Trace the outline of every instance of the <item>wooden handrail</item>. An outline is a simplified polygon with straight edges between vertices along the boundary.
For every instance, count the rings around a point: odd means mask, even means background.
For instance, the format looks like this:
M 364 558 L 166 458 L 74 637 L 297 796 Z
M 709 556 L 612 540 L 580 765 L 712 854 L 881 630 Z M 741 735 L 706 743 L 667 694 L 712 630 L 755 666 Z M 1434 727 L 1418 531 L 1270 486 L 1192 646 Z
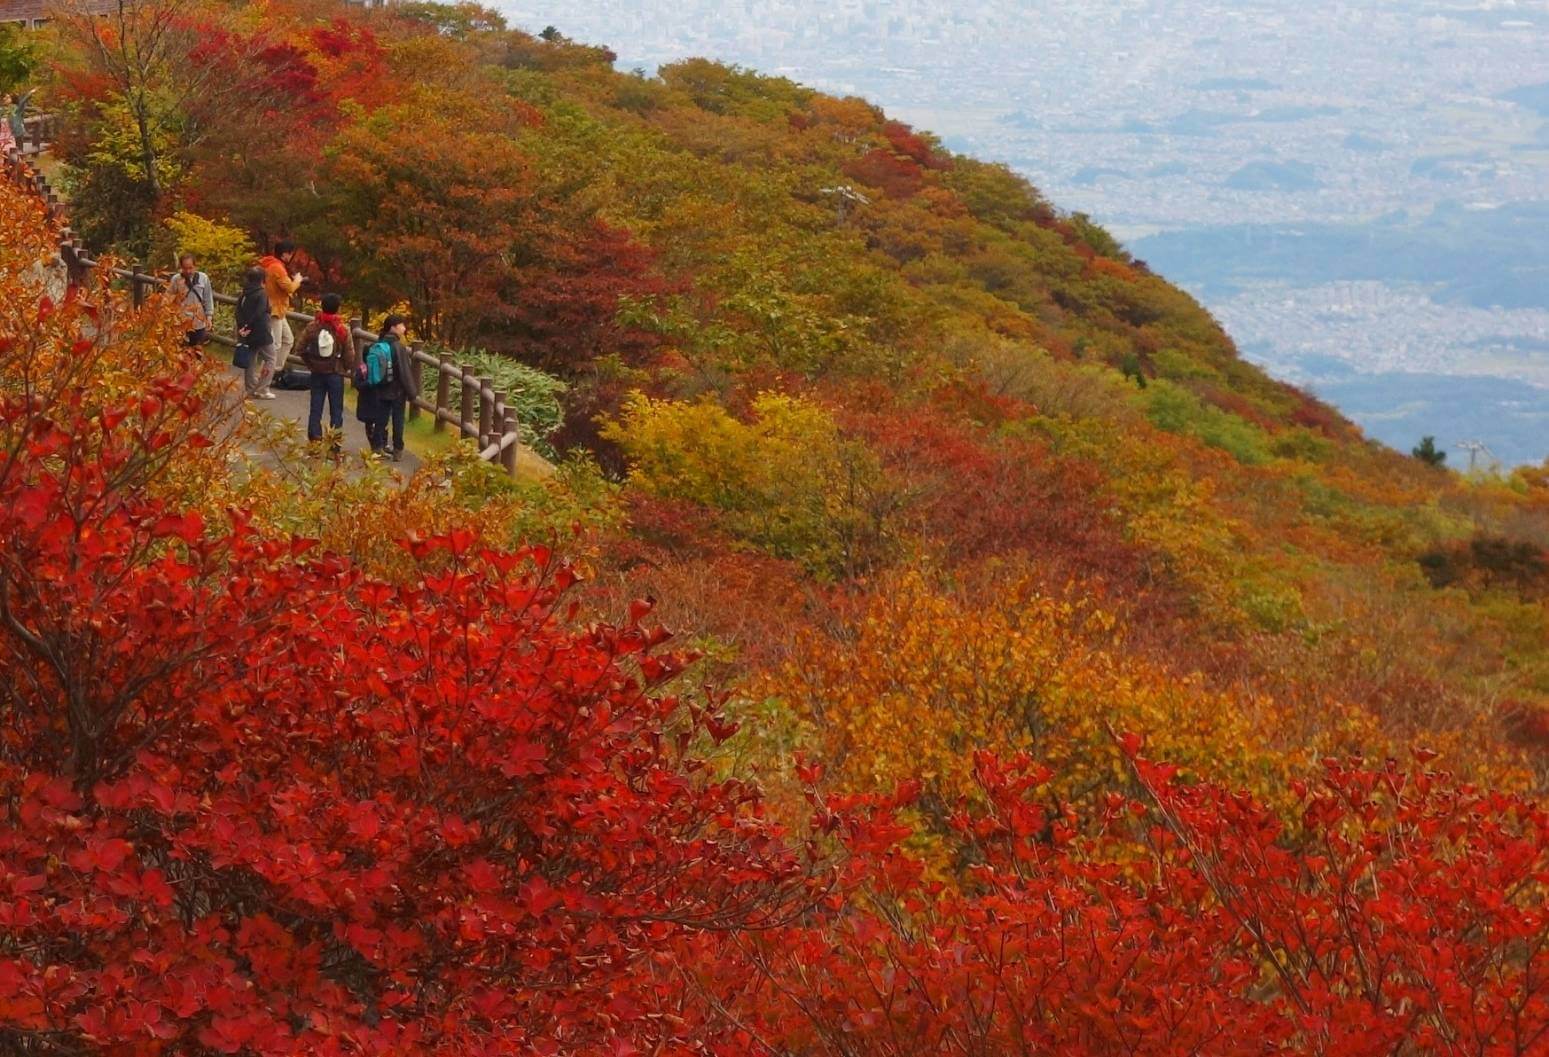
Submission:
M 409 404 L 434 415 L 435 429 L 439 432 L 444 424 L 456 425 L 461 436 L 474 440 L 480 459 L 499 462 L 511 477 L 516 477 L 520 434 L 514 409 L 509 406 L 504 394 L 496 395 L 494 380 L 465 365 L 457 365 L 454 375 L 447 375 L 453 360 L 437 357 L 416 346 L 410 346 L 411 362 L 438 370 L 434 399 L 427 400 L 423 390 Z M 36 154 L 46 149 L 57 121 L 54 115 L 35 115 L 27 120 L 27 142 L 0 155 L 0 174 L 41 200 L 59 235 L 60 256 L 68 268 L 72 283 L 79 284 L 87 270 L 101 266 L 88 255 L 72 233 L 60 199 L 40 171 L 27 162 L 23 154 Z M 110 266 L 112 277 L 129 280 L 135 305 L 143 303 L 147 290 L 162 287 L 169 281 L 146 271 Z M 352 339 L 369 344 L 379 339 L 378 334 L 351 323 Z M 450 378 L 455 378 L 460 389 L 460 407 L 455 413 L 451 408 Z M 315 320 L 313 315 L 291 311 L 286 318 L 305 327 Z M 238 296 L 215 291 L 213 300 L 228 307 L 237 304 Z M 236 346 L 236 334 L 212 333 L 211 338 L 223 345 Z M 478 395 L 478 419 L 472 419 L 472 395 Z M 286 365 L 302 363 L 292 354 Z
M 437 369 L 438 379 L 433 399 L 427 399 L 424 390 L 409 402 L 412 406 L 432 414 L 436 422 L 456 425 L 461 435 L 474 441 L 480 459 L 500 463 L 511 477 L 517 476 L 517 454 L 520 444 L 520 432 L 514 412 L 503 393 L 498 393 L 493 379 L 463 365 L 457 366 L 450 377 L 459 384 L 460 394 L 477 396 L 478 418 L 472 421 L 462 410 L 468 407 L 468 396 L 463 397 L 462 409 L 455 413 L 451 408 L 450 385 L 441 385 L 440 374 L 451 366 L 452 360 L 443 360 L 417 346 L 410 346 L 412 362 Z M 109 275 L 131 282 L 137 304 L 144 300 L 144 289 L 165 287 L 169 280 L 148 272 L 109 265 Z M 380 334 L 352 324 L 351 335 L 360 346 L 375 342 Z M 287 313 L 287 319 L 304 327 L 314 321 L 314 315 L 293 311 Z M 220 344 L 234 347 L 237 343 L 235 333 L 212 332 L 211 337 Z M 230 306 L 237 304 L 238 296 L 217 291 L 212 295 L 217 303 Z M 99 261 L 80 255 L 77 262 L 84 268 L 101 267 Z M 303 364 L 293 353 L 287 360 L 287 366 Z M 493 432 L 497 423 L 501 432 Z

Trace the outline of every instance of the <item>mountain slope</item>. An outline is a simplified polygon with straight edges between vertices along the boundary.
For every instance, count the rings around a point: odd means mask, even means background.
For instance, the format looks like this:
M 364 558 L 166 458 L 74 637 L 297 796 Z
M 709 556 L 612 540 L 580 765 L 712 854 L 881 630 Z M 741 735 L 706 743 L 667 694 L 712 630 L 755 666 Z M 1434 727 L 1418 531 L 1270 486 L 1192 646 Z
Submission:
M 166 174 L 148 182 L 109 75 L 68 43 L 58 95 L 77 131 L 62 145 L 82 229 L 135 250 L 165 243 L 163 217 L 189 212 L 261 238 L 294 235 L 310 252 L 316 279 L 369 308 L 407 302 L 421 338 L 450 347 L 478 345 L 559 375 L 570 387 L 556 445 L 577 457 L 567 476 L 590 509 L 594 596 L 604 604 L 654 594 L 668 625 L 699 634 L 705 676 L 731 688 L 733 710 L 764 720 L 734 746 L 739 763 L 776 774 L 798 748 L 863 786 L 919 777 L 941 802 L 967 787 L 973 748 L 1024 748 L 1062 765 L 1063 796 L 1088 796 L 1124 778 L 1109 727 L 1142 730 L 1179 762 L 1274 791 L 1322 755 L 1432 745 L 1466 771 L 1536 788 L 1538 717 L 1549 695 L 1544 545 L 1549 544 L 1549 478 L 1540 470 L 1473 484 L 1371 443 L 1334 410 L 1244 362 L 1208 313 L 1081 215 L 1064 215 L 1008 169 L 955 155 L 867 104 L 696 59 L 647 78 L 615 71 L 606 50 L 521 34 L 470 8 L 416 3 L 373 14 L 299 2 L 196 8 L 191 50 L 156 73 L 169 86 L 248 53 L 242 103 L 167 115 L 154 145 Z

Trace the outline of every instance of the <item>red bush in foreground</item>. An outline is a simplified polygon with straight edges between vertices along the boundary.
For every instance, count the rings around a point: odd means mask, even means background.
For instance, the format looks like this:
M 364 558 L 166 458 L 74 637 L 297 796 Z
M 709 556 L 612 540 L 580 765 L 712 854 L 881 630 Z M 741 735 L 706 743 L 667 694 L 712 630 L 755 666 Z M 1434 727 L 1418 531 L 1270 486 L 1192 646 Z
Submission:
M 171 451 L 198 442 L 199 387 L 187 378 L 152 382 L 118 405 L 90 408 L 77 388 L 37 386 L 44 359 L 4 376 L 0 399 L 0 1052 L 24 1054 L 460 1055 L 990 1055 L 1535 1054 L 1549 1052 L 1548 818 L 1537 806 L 1416 771 L 1330 766 L 1321 785 L 1300 790 L 1294 827 L 1243 795 L 1179 781 L 1124 740 L 1137 799 L 1114 792 L 1103 818 L 1081 820 L 1045 801 L 1045 773 L 1027 760 L 978 759 L 979 794 L 933 836 L 933 870 L 900 850 L 907 791 L 888 801 L 811 794 L 816 838 L 800 839 L 767 816 L 756 788 L 716 776 L 691 749 L 732 729 L 718 717 L 660 691 L 683 666 L 635 609 L 624 627 L 579 626 L 563 598 L 573 575 L 544 551 L 494 552 L 467 534 L 407 543 L 420 572 L 410 583 L 384 583 L 298 539 L 263 539 L 237 515 L 217 527 L 152 498 Z M 17 336 L 0 333 L 0 353 L 17 355 Z
M 379 582 L 301 540 L 263 540 L 241 522 L 212 527 L 150 499 L 144 487 L 176 433 L 166 423 L 198 413 L 190 385 L 170 382 L 120 408 L 85 410 L 77 399 L 6 398 L 0 438 L 0 1053 L 434 1054 L 676 1052 L 715 1033 L 683 1005 L 667 960 L 689 938 L 775 925 L 806 904 L 814 863 L 762 816 L 754 790 L 710 775 L 688 752 L 702 730 L 722 731 L 715 717 L 649 691 L 683 666 L 638 619 L 622 627 L 575 627 L 557 609 L 573 574 L 544 552 L 493 553 L 462 534 L 409 544 L 424 575 L 406 586 Z
M 1208 786 L 1181 787 L 1169 769 L 1138 758 L 1134 741 L 1126 745 L 1145 803 L 1115 795 L 1096 835 L 1078 836 L 1074 819 L 1050 813 L 1039 792 L 1048 773 L 1026 761 L 977 761 L 988 808 L 953 818 L 966 872 L 961 891 L 928 884 L 908 861 L 888 852 L 870 875 L 880 882 L 864 906 L 816 928 L 786 929 L 752 946 L 764 977 L 739 995 L 775 1052 L 900 1057 L 911 1054 L 1248 1055 L 1549 1054 L 1549 965 L 1543 884 L 1549 879 L 1549 815 L 1506 796 L 1457 789 L 1433 774 L 1330 765 L 1318 787 L 1297 790 L 1303 816 L 1294 832 L 1249 798 Z

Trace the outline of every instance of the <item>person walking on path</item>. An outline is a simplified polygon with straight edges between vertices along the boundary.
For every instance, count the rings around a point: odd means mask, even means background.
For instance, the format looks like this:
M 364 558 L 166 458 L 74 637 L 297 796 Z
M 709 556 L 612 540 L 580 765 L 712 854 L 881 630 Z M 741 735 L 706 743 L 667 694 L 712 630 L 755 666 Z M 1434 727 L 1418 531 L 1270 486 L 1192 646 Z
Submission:
M 248 399 L 275 399 L 268 387 L 272 376 L 271 360 L 269 354 L 273 339 L 269 301 L 265 289 L 265 270 L 256 266 L 246 271 L 245 285 L 236 305 L 236 331 L 238 343 L 249 349 L 249 359 L 244 371 L 245 392 Z
M 305 280 L 305 276 L 291 271 L 296 249 L 292 242 L 280 241 L 275 246 L 274 253 L 260 259 L 259 266 L 265 273 L 265 291 L 268 297 L 272 332 L 272 340 L 268 350 L 271 367 L 271 378 L 283 370 L 294 345 L 294 333 L 287 318 L 292 298 Z
M 207 343 L 214 316 L 213 290 L 209 277 L 197 268 L 194 254 L 184 253 L 179 257 L 179 270 L 169 284 L 170 295 L 185 321 L 185 344 L 191 348 L 199 348 Z
M 321 440 L 323 433 L 322 418 L 325 402 L 329 413 L 329 427 L 335 434 L 331 449 L 336 455 L 340 449 L 337 434 L 343 427 L 345 379 L 352 374 L 356 363 L 355 351 L 349 326 L 339 315 L 342 299 L 338 293 L 326 293 L 321 300 L 321 312 L 303 331 L 297 343 L 298 350 L 310 373 L 310 405 L 307 426 L 307 440 L 314 442 Z
M 368 442 L 374 454 L 400 461 L 404 449 L 404 422 L 406 402 L 419 396 L 411 369 L 412 357 L 403 340 L 407 327 L 407 320 L 403 315 L 391 314 L 383 321 L 378 340 L 368 347 L 364 366 L 365 382 L 359 388 L 357 418 L 365 424 Z M 388 447 L 388 428 L 391 423 L 391 448 Z

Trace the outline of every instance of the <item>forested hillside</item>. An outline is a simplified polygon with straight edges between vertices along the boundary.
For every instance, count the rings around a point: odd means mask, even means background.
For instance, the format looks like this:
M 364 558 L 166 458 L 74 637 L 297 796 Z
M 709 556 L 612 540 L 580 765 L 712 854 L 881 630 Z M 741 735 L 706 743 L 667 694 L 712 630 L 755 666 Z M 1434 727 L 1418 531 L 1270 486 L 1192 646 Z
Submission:
M 104 19 L 59 18 L 39 41 L 39 104 L 60 119 L 48 166 L 92 250 L 166 267 L 188 250 L 224 285 L 278 237 L 303 246 L 313 294 L 337 289 L 368 323 L 403 309 L 417 342 L 513 372 L 531 441 L 555 458 L 555 474 L 513 481 L 448 439 L 401 487 L 388 470 L 320 459 L 259 414 L 231 413 L 225 363 L 180 349 L 181 319 L 160 297 L 137 309 L 99 268 L 60 300 L 48 284 L 58 232 L 27 192 L 0 181 L 0 1052 L 45 1055 L 797 1055 L 1539 1055 L 1549 1034 L 1549 816 L 1549 467 L 1475 480 L 1368 442 L 1334 410 L 1245 364 L 1208 314 L 1083 217 L 1066 215 L 1007 169 L 952 153 L 867 104 L 696 59 L 641 77 L 555 30 L 531 37 L 472 5 L 142 1 Z
M 419 340 L 451 349 L 481 348 L 562 380 L 563 423 L 539 439 L 565 455 L 584 533 L 565 545 L 591 560 L 591 592 L 605 601 L 650 594 L 708 656 L 702 674 L 731 689 L 733 712 L 774 719 L 782 744 L 831 761 L 836 778 L 876 789 L 916 776 L 944 795 L 962 788 L 973 748 L 1027 748 L 1071 775 L 1070 791 L 1099 789 L 1116 764 L 1105 723 L 1143 730 L 1163 756 L 1267 789 L 1325 754 L 1389 754 L 1421 742 L 1466 772 L 1538 788 L 1537 738 L 1549 684 L 1549 477 L 1541 470 L 1475 483 L 1367 442 L 1332 409 L 1247 365 L 1205 311 L 1084 217 L 1065 215 L 1006 168 L 952 154 L 867 103 L 695 59 L 646 77 L 614 71 L 607 50 L 515 31 L 478 7 L 411 3 L 366 16 L 323 3 L 167 5 L 155 51 L 128 66 L 93 40 L 104 24 L 60 27 L 64 64 L 46 96 L 69 120 L 58 153 L 76 227 L 90 243 L 166 263 L 175 248 L 195 247 L 229 276 L 270 239 L 292 237 L 310 255 L 315 291 L 336 287 L 368 315 L 406 303 Z

